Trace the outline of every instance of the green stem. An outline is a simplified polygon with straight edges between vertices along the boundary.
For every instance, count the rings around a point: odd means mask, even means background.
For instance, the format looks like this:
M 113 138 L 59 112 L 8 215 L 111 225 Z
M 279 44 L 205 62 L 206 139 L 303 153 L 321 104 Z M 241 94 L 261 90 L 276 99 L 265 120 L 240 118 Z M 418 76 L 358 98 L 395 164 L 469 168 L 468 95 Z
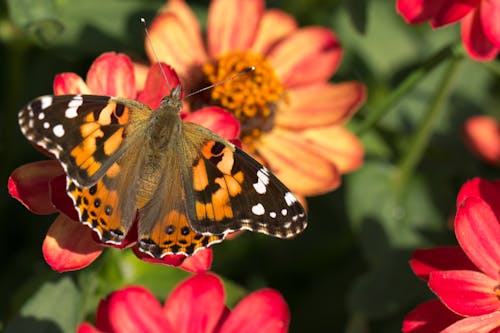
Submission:
M 436 121 L 445 109 L 445 104 L 450 92 L 452 86 L 453 80 L 458 72 L 459 65 L 461 64 L 462 56 L 453 57 L 433 99 L 432 104 L 422 120 L 419 127 L 412 138 L 406 152 L 402 157 L 399 163 L 399 175 L 398 182 L 401 187 L 404 187 L 423 155 L 429 143 Z
M 484 62 L 480 63 L 489 70 L 496 74 L 498 76 L 500 76 L 500 61 L 496 60 L 492 60 L 494 61 Z
M 354 130 L 357 135 L 361 135 L 373 127 L 383 116 L 387 114 L 400 99 L 417 84 L 444 61 L 450 58 L 452 55 L 457 54 L 460 44 L 451 44 L 442 49 L 432 56 L 421 66 L 415 70 L 402 81 L 399 85 L 383 103 L 381 106 L 370 112 L 361 124 Z

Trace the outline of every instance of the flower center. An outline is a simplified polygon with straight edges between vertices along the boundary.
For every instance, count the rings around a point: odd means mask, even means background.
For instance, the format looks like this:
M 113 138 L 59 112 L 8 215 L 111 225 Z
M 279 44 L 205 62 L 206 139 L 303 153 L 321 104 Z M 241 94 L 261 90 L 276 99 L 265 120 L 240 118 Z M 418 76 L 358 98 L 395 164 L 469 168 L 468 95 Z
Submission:
M 274 115 L 278 102 L 286 97 L 285 90 L 271 65 L 266 58 L 261 55 L 248 52 L 233 51 L 220 56 L 214 63 L 205 64 L 203 69 L 209 81 L 214 84 L 234 76 L 251 66 L 256 67 L 254 71 L 239 76 L 213 88 L 211 94 L 212 101 L 232 112 L 235 117 L 241 122 L 241 138 L 244 144 L 250 144 L 259 138 L 263 132 L 270 131 L 273 126 Z

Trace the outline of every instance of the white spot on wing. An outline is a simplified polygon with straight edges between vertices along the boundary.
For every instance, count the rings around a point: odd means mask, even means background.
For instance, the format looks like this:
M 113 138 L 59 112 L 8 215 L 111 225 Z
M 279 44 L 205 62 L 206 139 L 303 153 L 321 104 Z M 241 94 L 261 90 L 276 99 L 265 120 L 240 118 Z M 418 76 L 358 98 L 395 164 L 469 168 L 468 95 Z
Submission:
M 284 209 L 281 210 L 281 214 L 284 216 L 286 216 L 288 212 L 288 210 L 284 208 Z
M 45 117 L 45 113 L 41 112 L 38 114 L 38 119 L 41 120 L 43 120 Z
M 50 125 L 48 122 L 44 122 L 43 125 L 44 128 L 47 129 L 51 126 Z
M 59 125 L 54 126 L 53 131 L 54 135 L 58 136 L 56 137 L 60 137 L 64 136 L 65 132 L 65 131 L 62 125 L 61 124 L 57 124 Z
M 51 105 L 53 100 L 52 96 L 44 96 L 43 98 L 42 96 L 40 100 L 41 104 L 41 109 L 45 109 Z
M 261 194 L 265 194 L 266 192 L 266 186 L 259 178 L 258 182 L 253 184 L 253 186 L 257 193 Z
M 258 204 L 253 206 L 252 209 L 252 213 L 254 213 L 256 215 L 263 215 L 265 212 L 264 206 L 260 203 Z
M 68 118 L 73 118 L 77 117 L 77 110 L 78 106 L 73 106 L 75 107 L 68 107 L 65 112 L 65 117 Z
M 270 212 L 269 214 L 271 218 L 276 218 L 277 215 L 276 212 Z
M 286 202 L 288 206 L 292 206 L 293 204 L 293 203 L 297 202 L 297 200 L 294 195 L 290 192 L 286 192 L 284 197 Z

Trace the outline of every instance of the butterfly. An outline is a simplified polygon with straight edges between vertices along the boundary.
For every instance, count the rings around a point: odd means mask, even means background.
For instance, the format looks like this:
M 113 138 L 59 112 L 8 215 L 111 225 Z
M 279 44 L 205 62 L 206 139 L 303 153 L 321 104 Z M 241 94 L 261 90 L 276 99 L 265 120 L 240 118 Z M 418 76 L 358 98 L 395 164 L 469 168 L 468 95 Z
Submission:
M 222 241 L 229 233 L 241 230 L 250 230 L 282 238 L 290 238 L 301 232 L 307 225 L 305 211 L 297 199 L 269 170 L 232 143 L 201 126 L 181 119 L 181 87 L 176 85 L 155 110 L 137 101 L 125 98 L 93 95 L 49 95 L 36 98 L 21 110 L 18 117 L 21 130 L 28 140 L 54 154 L 66 172 L 66 192 L 72 200 L 81 222 L 94 230 L 103 243 L 121 244 L 137 218 L 138 248 L 156 259 L 171 254 L 191 255 L 201 249 Z

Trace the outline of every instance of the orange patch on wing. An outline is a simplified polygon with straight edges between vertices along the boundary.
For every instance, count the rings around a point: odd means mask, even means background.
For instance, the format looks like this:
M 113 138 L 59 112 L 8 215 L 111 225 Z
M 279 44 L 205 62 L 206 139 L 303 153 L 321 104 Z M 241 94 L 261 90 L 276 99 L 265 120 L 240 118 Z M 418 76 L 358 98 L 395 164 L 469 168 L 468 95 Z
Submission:
M 108 138 L 105 140 L 104 145 L 104 153 L 108 156 L 112 154 L 116 151 L 123 141 L 123 133 L 124 129 L 120 128 Z
M 234 156 L 232 151 L 226 147 L 227 148 L 224 148 L 220 154 L 222 154 L 222 160 L 218 163 L 217 164 L 217 168 L 223 173 L 227 175 L 231 174 L 231 172 L 234 162 Z
M 213 155 L 211 149 L 212 151 L 213 146 L 215 145 L 215 141 L 209 141 L 202 147 L 201 151 L 203 155 L 206 159 L 210 159 Z
M 208 185 L 209 184 L 207 174 L 205 163 L 203 159 L 199 159 L 197 164 L 193 167 L 193 186 L 196 191 L 201 191 L 205 189 Z
M 120 167 L 116 162 L 112 164 L 106 173 L 106 176 L 110 178 L 114 178 L 115 177 L 119 174 L 120 170 Z

